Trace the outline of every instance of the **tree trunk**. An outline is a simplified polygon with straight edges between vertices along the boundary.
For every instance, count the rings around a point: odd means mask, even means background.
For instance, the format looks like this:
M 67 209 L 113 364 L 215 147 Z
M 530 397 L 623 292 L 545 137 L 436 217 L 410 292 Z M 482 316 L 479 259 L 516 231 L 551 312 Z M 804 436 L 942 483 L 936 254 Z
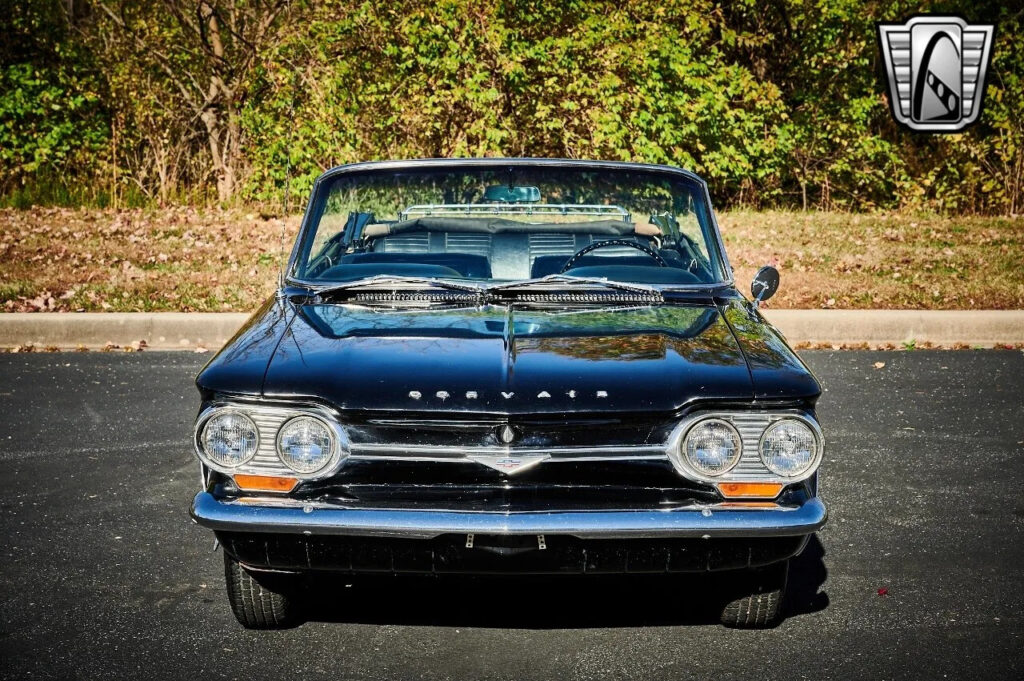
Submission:
M 216 108 L 208 108 L 201 115 L 201 119 L 205 126 L 208 146 L 217 187 L 218 199 L 223 202 L 231 198 L 234 188 L 234 172 L 226 156 L 227 149 L 222 139 L 223 127 Z
M 208 143 L 211 154 L 219 201 L 224 202 L 231 198 L 235 189 L 236 169 L 238 142 L 234 129 L 237 129 L 237 118 L 234 100 L 237 88 L 228 87 L 225 81 L 218 73 L 224 62 L 225 51 L 217 15 L 209 4 L 201 2 L 200 11 L 206 21 L 210 46 L 214 59 L 214 72 L 211 76 L 204 110 L 201 117 L 207 130 Z

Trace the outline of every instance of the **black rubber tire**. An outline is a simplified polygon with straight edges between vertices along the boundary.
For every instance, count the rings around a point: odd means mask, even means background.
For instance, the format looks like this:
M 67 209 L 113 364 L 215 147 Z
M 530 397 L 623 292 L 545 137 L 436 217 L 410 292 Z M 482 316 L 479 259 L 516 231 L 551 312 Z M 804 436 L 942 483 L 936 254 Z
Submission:
M 721 614 L 721 624 L 731 628 L 763 629 L 777 626 L 784 619 L 784 606 L 789 567 L 789 560 L 763 568 L 744 572 L 737 582 L 731 584 L 731 595 L 735 597 L 724 605 Z
M 225 576 L 229 603 L 238 622 L 248 629 L 279 629 L 293 627 L 302 622 L 300 603 L 297 592 L 299 586 L 299 579 L 297 575 L 251 572 L 224 551 Z

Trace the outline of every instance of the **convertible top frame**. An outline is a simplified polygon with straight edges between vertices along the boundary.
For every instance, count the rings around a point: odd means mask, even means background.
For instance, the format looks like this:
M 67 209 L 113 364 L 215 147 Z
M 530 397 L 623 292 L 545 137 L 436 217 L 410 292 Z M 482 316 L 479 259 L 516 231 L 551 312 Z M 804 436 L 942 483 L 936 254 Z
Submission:
M 597 216 L 630 222 L 630 213 L 622 207 L 614 205 L 562 204 L 523 204 L 424 204 L 409 206 L 399 214 L 399 221 L 410 220 L 413 216 L 430 217 L 459 217 L 504 215 L 527 216 Z

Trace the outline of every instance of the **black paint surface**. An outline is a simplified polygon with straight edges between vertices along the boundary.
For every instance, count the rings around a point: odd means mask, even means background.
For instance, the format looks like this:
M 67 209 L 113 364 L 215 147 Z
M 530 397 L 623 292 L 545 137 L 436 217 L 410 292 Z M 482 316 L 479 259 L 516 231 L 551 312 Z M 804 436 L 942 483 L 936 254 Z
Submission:
M 816 381 L 773 328 L 744 310 L 734 293 L 715 305 L 710 297 L 696 295 L 672 303 L 640 307 L 543 307 L 514 304 L 455 307 L 376 309 L 336 304 L 292 305 L 291 301 L 265 305 L 239 334 L 205 367 L 196 382 L 207 393 L 250 394 L 273 398 L 306 398 L 342 410 L 500 413 L 517 415 L 622 412 L 671 414 L 702 400 L 814 400 L 820 391 Z

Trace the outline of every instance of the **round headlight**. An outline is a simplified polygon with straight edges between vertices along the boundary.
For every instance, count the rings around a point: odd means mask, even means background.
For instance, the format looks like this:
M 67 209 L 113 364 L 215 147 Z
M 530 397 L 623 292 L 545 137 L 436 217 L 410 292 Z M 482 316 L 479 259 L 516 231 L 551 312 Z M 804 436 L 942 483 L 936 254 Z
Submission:
M 777 422 L 768 428 L 762 436 L 760 444 L 760 456 L 765 466 L 775 474 L 785 477 L 793 477 L 806 472 L 813 464 L 816 458 L 818 446 L 814 432 L 803 422 L 792 419 L 785 419 Z
M 706 419 L 693 426 L 687 434 L 682 448 L 688 464 L 697 472 L 712 477 L 721 475 L 732 469 L 740 459 L 742 451 L 741 439 L 735 428 L 729 423 L 721 419 Z
M 249 461 L 257 452 L 259 440 L 258 430 L 252 419 L 240 412 L 229 411 L 216 414 L 205 423 L 201 436 L 202 451 L 212 462 L 225 467 L 237 467 Z
M 300 416 L 290 420 L 280 429 L 277 439 L 277 449 L 279 457 L 283 463 L 296 472 L 306 474 L 316 472 L 328 464 L 333 457 L 335 445 L 335 436 L 331 428 L 317 418 L 306 416 Z

